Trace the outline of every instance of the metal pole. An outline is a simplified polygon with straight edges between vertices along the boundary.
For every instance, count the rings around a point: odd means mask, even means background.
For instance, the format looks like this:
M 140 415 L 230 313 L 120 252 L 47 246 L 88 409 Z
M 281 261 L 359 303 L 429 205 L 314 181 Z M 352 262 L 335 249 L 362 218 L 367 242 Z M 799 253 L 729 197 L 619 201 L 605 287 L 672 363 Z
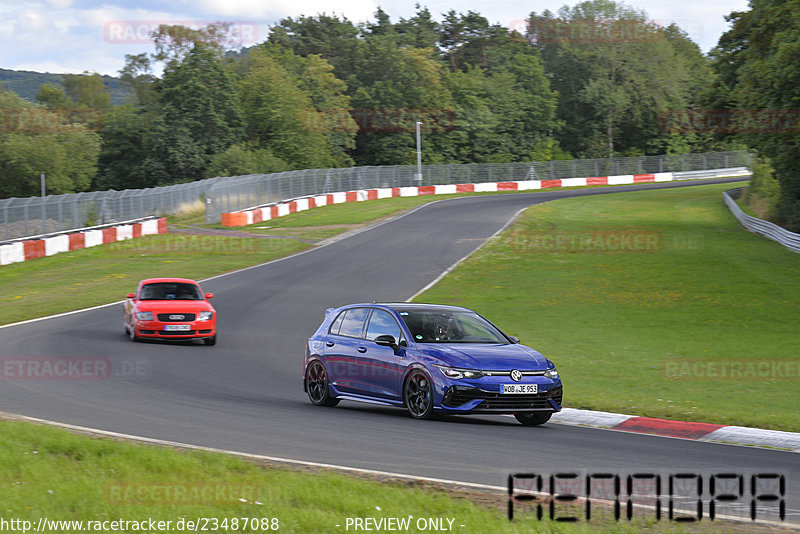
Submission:
M 42 206 L 42 229 L 41 233 L 43 234 L 47 233 L 46 230 L 46 223 L 45 225 L 46 217 L 46 208 L 45 204 L 46 200 L 45 177 L 45 174 L 43 171 L 40 175 L 41 188 Z
M 421 134 L 420 130 L 421 122 L 417 121 L 416 124 L 416 133 L 417 155 L 417 171 L 416 180 L 421 183 L 422 179 L 421 153 Z

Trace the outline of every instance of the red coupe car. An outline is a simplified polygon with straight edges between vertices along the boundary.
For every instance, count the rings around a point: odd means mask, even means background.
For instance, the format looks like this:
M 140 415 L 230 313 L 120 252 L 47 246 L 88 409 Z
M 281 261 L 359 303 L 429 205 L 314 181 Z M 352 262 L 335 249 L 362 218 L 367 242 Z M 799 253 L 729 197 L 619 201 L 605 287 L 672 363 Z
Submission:
M 139 283 L 136 293 L 129 293 L 124 304 L 125 332 L 133 342 L 142 339 L 171 339 L 175 340 L 202 339 L 206 345 L 214 345 L 217 339 L 216 324 L 216 312 L 209 300 L 214 297 L 212 293 L 204 293 L 198 283 L 190 279 L 174 278 L 155 278 L 143 280 Z

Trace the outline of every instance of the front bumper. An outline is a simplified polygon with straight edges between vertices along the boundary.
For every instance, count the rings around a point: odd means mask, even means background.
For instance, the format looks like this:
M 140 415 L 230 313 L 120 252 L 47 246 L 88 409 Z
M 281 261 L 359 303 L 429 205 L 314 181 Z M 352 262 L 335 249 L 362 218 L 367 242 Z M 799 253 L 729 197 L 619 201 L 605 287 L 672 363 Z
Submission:
M 183 323 L 189 325 L 190 330 L 179 330 L 173 331 L 164 329 L 168 325 L 172 325 L 176 324 L 157 321 L 147 321 L 139 322 L 134 326 L 136 335 L 142 338 L 159 339 L 179 339 L 208 338 L 216 335 L 216 320 L 210 321 L 194 321 Z
M 541 384 L 537 394 L 502 394 L 497 391 L 488 391 L 478 387 L 463 385 L 455 385 L 448 387 L 442 399 L 442 410 L 451 413 L 509 413 L 532 412 L 556 412 L 561 411 L 563 391 L 563 386 L 559 383 L 543 391 Z

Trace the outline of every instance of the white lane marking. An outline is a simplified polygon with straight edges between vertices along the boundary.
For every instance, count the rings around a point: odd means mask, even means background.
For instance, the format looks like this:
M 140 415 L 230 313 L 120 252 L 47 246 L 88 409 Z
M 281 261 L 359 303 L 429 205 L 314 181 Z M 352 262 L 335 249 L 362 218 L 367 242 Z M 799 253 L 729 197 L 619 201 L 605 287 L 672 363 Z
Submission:
M 384 471 L 329 464 L 247 453 L 158 439 L 132 435 L 97 429 L 31 417 L 0 412 L 0 420 L 22 420 L 28 422 L 48 425 L 76 432 L 93 434 L 124 440 L 163 446 L 215 453 L 253 460 L 258 460 L 324 469 L 336 470 L 348 473 L 396 478 L 407 480 L 424 482 L 459 488 L 475 489 L 504 495 L 508 496 L 508 487 L 495 486 L 483 484 L 420 476 Z M 745 518 L 718 514 L 717 519 L 752 524 L 749 518 Z M 769 520 L 757 522 L 762 525 L 785 527 L 793 528 L 794 524 Z M 654 506 L 636 503 L 634 507 L 642 509 L 655 510 Z M 612 504 L 611 501 L 597 499 L 607 504 Z M 537 494 L 550 495 L 546 493 L 533 492 Z
M 443 199 L 437 200 L 418 206 L 407 212 L 387 219 L 373 225 L 367 226 L 341 235 L 341 239 L 330 238 L 311 248 L 291 255 L 269 261 L 264 263 L 242 268 L 237 270 L 203 279 L 197 281 L 202 283 L 219 278 L 266 266 L 275 263 L 290 259 L 324 248 L 337 242 L 391 222 L 412 214 L 417 211 L 430 205 L 442 202 L 457 200 L 470 197 L 460 197 L 453 199 Z M 90 307 L 21 321 L 4 325 L 0 325 L 0 329 L 32 323 L 100 309 L 107 307 L 124 303 L 124 300 L 113 302 Z
M 546 201 L 538 204 L 534 204 L 520 209 L 499 229 L 490 236 L 483 240 L 483 242 L 474 249 L 454 263 L 433 280 L 406 300 L 406 302 L 410 302 L 418 296 L 431 288 L 440 282 L 443 278 L 449 274 L 472 255 L 485 246 L 487 242 L 498 235 L 511 225 L 524 211 L 533 205 L 539 205 L 550 201 Z
M 44 424 L 76 432 L 95 434 L 108 437 L 162 446 L 182 448 L 229 455 L 249 459 L 254 459 L 286 464 L 327 469 L 334 469 L 342 471 L 377 476 L 382 476 L 454 486 L 506 493 L 508 488 L 476 483 L 457 481 L 376 470 L 360 468 L 262 455 L 248 453 L 184 443 L 132 435 L 120 433 L 21 415 L 0 412 L 0 420 L 20 420 L 31 423 Z

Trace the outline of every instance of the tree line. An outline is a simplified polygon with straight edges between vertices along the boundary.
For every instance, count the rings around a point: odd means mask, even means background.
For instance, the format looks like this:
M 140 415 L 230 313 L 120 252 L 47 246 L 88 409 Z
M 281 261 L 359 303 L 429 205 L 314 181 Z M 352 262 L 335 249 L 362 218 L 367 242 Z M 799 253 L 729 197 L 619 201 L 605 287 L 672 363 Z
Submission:
M 65 75 L 63 86 L 41 85 L 34 103 L 0 91 L 5 126 L 0 133 L 0 197 L 38 194 L 38 172 L 46 169 L 51 192 L 135 188 L 189 181 L 207 177 L 359 165 L 412 164 L 416 161 L 415 125 L 421 122 L 424 163 L 538 161 L 755 148 L 763 154 L 768 184 L 779 184 L 772 211 L 781 220 L 800 227 L 800 162 L 798 128 L 778 131 L 746 127 L 752 117 L 740 110 L 790 110 L 799 103 L 797 58 L 799 0 L 751 0 L 751 11 L 730 14 L 732 26 L 708 56 L 677 25 L 662 27 L 650 21 L 645 12 L 611 0 L 591 0 L 553 12 L 531 13 L 524 25 L 509 29 L 473 12 L 447 12 L 437 22 L 427 8 L 418 6 L 414 16 L 393 21 L 379 8 L 372 21 L 357 25 L 343 17 L 322 14 L 284 19 L 272 29 L 266 42 L 236 52 L 225 45 L 229 26 L 221 23 L 198 29 L 162 25 L 154 34 L 155 53 L 127 56 L 120 80 L 134 95 L 127 104 L 112 106 L 99 74 Z M 37 121 L 60 126 L 50 131 L 30 125 Z M 76 110 L 85 110 L 87 120 L 75 121 Z M 99 111 L 101 120 L 95 120 L 87 110 Z

